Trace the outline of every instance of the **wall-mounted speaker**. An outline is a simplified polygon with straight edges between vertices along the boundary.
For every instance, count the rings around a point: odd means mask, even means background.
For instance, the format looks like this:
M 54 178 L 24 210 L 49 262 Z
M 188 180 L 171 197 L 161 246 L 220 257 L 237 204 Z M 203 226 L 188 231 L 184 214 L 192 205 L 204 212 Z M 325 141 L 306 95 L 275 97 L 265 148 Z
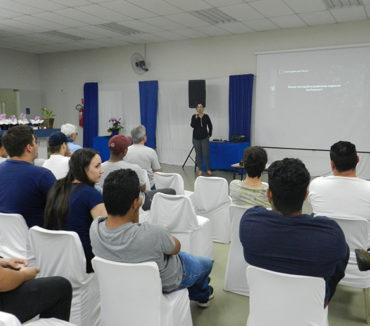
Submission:
M 205 80 L 189 80 L 188 86 L 189 102 L 189 108 L 196 108 L 198 104 L 203 104 L 204 107 L 206 107 L 206 84 Z

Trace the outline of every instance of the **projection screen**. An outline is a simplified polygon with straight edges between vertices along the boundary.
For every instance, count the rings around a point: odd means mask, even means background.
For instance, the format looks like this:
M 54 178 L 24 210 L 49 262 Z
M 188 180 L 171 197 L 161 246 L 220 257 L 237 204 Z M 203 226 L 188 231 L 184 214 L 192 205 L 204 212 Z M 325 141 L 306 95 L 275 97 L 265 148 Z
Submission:
M 358 151 L 370 152 L 370 45 L 336 48 L 297 50 L 275 53 L 263 53 L 257 54 L 257 70 L 256 99 L 254 115 L 253 143 L 260 146 L 305 149 L 319 149 L 328 150 L 333 143 L 339 140 L 348 140 L 355 143 Z

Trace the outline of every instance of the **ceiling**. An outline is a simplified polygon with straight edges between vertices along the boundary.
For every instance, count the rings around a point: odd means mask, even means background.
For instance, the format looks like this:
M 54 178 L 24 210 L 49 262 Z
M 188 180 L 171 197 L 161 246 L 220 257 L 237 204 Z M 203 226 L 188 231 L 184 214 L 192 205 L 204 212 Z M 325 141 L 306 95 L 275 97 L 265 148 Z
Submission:
M 238 34 L 260 31 L 283 29 L 370 19 L 370 0 L 0 0 L 0 47 L 32 53 L 46 53 L 118 46 L 130 44 L 139 44 Z

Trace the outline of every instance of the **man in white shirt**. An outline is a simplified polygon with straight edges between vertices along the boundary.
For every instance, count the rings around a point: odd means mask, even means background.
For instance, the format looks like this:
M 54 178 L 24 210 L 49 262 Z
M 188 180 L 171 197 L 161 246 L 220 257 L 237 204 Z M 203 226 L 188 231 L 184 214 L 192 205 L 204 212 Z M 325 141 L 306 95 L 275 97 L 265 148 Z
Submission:
M 356 167 L 359 161 L 355 145 L 346 141 L 340 141 L 331 146 L 330 152 L 331 166 L 334 175 L 315 178 L 311 183 L 309 187 L 309 195 L 308 199 L 312 206 L 313 212 L 317 215 L 347 217 L 362 217 L 370 220 L 370 181 L 362 179 L 356 176 Z
M 132 141 L 131 137 L 126 136 L 122 135 L 116 135 L 109 139 L 108 145 L 110 152 L 110 156 L 109 160 L 103 163 L 102 166 L 104 172 L 100 180 L 100 186 L 103 187 L 105 178 L 109 175 L 112 171 L 120 169 L 130 169 L 136 172 L 139 179 L 140 189 L 141 193 L 144 198 L 142 208 L 144 210 L 150 210 L 152 200 L 155 193 L 158 192 L 175 195 L 176 193 L 173 189 L 167 188 L 156 190 L 150 191 L 150 189 L 146 189 L 147 172 L 138 165 L 136 164 L 123 161 L 123 159 L 126 155 L 128 151 L 128 148 Z
M 134 145 L 129 146 L 127 154 L 124 160 L 128 162 L 138 164 L 139 166 L 147 171 L 150 183 L 151 188 L 155 190 L 154 177 L 154 172 L 161 172 L 161 167 L 159 163 L 157 153 L 152 148 L 145 146 L 147 139 L 146 134 L 146 130 L 145 126 L 141 125 L 131 130 L 131 133 Z
M 50 154 L 50 158 L 43 163 L 43 167 L 49 169 L 54 175 L 56 179 L 60 179 L 65 177 L 69 170 L 69 161 L 70 157 L 67 157 L 66 154 L 68 150 L 68 140 L 65 134 L 58 131 L 53 133 L 49 137 L 48 142 L 48 146 Z

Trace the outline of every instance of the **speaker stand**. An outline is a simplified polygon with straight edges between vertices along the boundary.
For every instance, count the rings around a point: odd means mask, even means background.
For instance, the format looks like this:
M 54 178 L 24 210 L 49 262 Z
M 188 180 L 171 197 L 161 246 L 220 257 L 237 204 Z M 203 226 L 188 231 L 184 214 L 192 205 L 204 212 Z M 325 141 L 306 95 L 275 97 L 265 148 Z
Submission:
M 196 172 L 196 166 L 195 161 L 191 156 L 192 151 L 194 150 L 194 146 L 192 146 L 191 151 L 190 149 L 189 153 L 186 158 L 182 166 L 183 169 L 185 165 L 189 158 L 194 162 L 194 172 Z

